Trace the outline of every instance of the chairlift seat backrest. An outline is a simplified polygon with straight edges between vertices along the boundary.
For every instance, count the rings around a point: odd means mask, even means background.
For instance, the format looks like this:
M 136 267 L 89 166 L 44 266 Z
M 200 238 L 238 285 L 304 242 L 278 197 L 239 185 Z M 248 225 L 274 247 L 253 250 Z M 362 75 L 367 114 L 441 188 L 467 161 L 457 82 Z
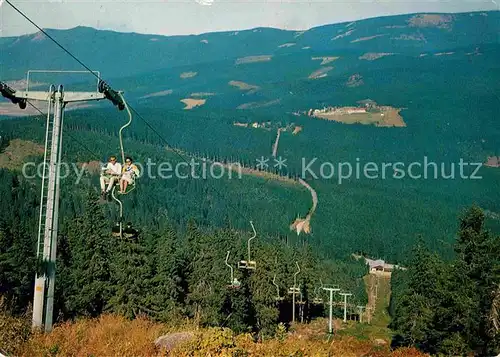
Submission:
M 323 304 L 323 299 L 319 298 L 314 298 L 313 301 L 314 304 Z
M 256 268 L 256 262 L 254 261 L 249 261 L 243 260 L 238 263 L 238 268 L 240 269 L 244 269 L 255 270 Z
M 242 269 L 246 269 L 248 265 L 246 260 L 242 260 L 238 262 L 238 268 Z

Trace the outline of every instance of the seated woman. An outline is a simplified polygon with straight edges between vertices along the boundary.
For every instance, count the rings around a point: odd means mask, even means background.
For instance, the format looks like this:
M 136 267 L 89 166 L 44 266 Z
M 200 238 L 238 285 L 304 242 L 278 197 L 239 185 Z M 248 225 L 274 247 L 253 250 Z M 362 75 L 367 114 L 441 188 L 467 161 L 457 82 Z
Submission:
M 122 176 L 120 180 L 120 193 L 124 194 L 126 191 L 128 185 L 130 184 L 134 184 L 135 178 L 139 176 L 139 171 L 137 167 L 137 166 L 132 163 L 132 159 L 128 156 L 125 161 L 125 164 L 122 170 Z

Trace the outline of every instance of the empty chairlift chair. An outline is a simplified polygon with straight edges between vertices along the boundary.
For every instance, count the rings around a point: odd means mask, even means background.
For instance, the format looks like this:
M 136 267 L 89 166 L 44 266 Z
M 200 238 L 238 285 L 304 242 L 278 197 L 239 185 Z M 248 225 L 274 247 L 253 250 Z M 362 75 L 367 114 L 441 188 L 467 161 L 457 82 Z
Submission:
M 294 273 L 294 285 L 288 289 L 288 293 L 293 295 L 298 294 L 300 294 L 300 287 L 301 286 L 297 287 L 297 283 L 296 278 L 297 276 L 300 272 L 300 267 L 298 263 L 299 262 L 296 262 L 297 270 L 298 268 L 297 272 Z
M 321 279 L 320 280 L 320 287 L 316 287 L 314 290 L 315 294 L 315 296 L 313 299 L 313 304 L 317 305 L 321 305 L 325 302 L 324 301 L 320 296 L 319 291 L 322 290 L 323 286 Z
M 227 251 L 227 255 L 226 257 L 225 264 L 229 267 L 230 271 L 230 283 L 227 287 L 231 289 L 236 289 L 240 288 L 241 284 L 234 276 L 233 268 L 229 263 L 228 265 L 228 260 L 230 253 L 230 251 Z
M 279 295 L 281 294 L 280 293 L 278 284 L 276 282 L 276 275 L 275 273 L 273 280 L 273 285 L 275 285 L 277 293 L 276 298 L 275 296 L 275 300 L 279 302 L 284 300 L 284 297 Z
M 247 244 L 248 246 L 248 260 L 243 260 L 239 261 L 238 266 L 239 269 L 243 269 L 254 270 L 256 269 L 256 261 L 252 261 L 251 258 L 251 253 L 250 242 L 255 238 L 257 234 L 252 221 L 250 221 L 250 223 L 252 227 L 253 232 L 253 236 L 249 239 Z

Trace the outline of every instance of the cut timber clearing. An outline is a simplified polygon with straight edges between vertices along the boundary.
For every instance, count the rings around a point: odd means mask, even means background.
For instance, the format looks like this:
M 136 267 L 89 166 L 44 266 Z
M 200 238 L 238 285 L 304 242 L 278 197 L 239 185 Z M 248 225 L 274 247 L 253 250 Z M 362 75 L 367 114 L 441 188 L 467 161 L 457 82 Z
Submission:
M 312 116 L 317 118 L 334 121 L 346 124 L 355 124 L 374 125 L 377 127 L 407 127 L 400 113 L 402 109 L 385 106 L 381 108 L 380 112 L 356 112 L 348 113 L 344 108 L 340 108 L 336 111 L 315 113 Z
M 184 72 L 180 74 L 180 78 L 183 79 L 191 78 L 196 76 L 197 74 L 197 72 Z
M 418 27 L 422 28 L 427 27 L 434 27 L 446 29 L 450 28 L 453 22 L 454 18 L 452 15 L 427 14 L 419 14 L 412 17 L 407 21 L 410 27 Z
M 271 180 L 292 185 L 298 185 L 298 182 L 294 179 L 285 176 L 279 175 L 265 171 L 262 171 L 242 166 L 239 162 L 233 162 L 225 163 L 201 157 L 191 155 L 187 153 L 180 150 L 176 150 L 175 152 L 180 153 L 184 155 L 189 156 L 200 161 L 219 165 L 236 173 L 239 174 L 240 171 L 242 175 L 251 175 L 251 176 L 263 178 L 267 180 Z M 173 152 L 173 150 L 167 149 L 168 150 Z
M 207 92 L 194 92 L 196 93 L 191 93 L 191 97 L 204 97 L 213 96 L 217 93 Z
M 24 109 L 20 109 L 19 106 L 15 106 L 10 103 L 4 102 L 0 103 L 0 117 L 3 116 L 21 117 L 34 116 L 46 115 L 46 105 L 39 101 L 32 100 L 28 102 L 33 105 L 29 105 Z M 95 104 L 89 104 L 82 102 L 71 102 L 66 104 L 65 111 L 73 110 L 89 108 L 95 107 Z
M 377 35 L 366 37 L 359 38 L 351 41 L 351 43 L 355 43 L 360 42 L 371 40 L 380 37 L 388 35 L 386 34 L 381 34 Z
M 310 59 L 315 60 L 322 60 L 322 63 L 321 61 L 320 65 L 324 65 L 334 61 L 340 58 L 341 57 L 335 56 L 324 56 L 322 57 L 313 57 Z
M 366 53 L 358 58 L 361 60 L 365 60 L 372 61 L 387 56 L 391 56 L 395 54 L 393 53 Z
M 273 56 L 271 55 L 258 55 L 256 56 L 248 56 L 240 58 L 238 58 L 235 62 L 236 65 L 242 64 L 253 63 L 262 62 L 266 62 L 271 60 Z
M 8 146 L 6 147 L 4 151 L 0 153 L 0 168 L 3 168 L 11 170 L 17 170 L 22 168 L 25 159 L 31 156 L 39 156 L 43 155 L 44 151 L 44 147 L 40 145 L 30 141 L 26 141 L 18 139 L 15 139 L 10 141 Z
M 232 80 L 227 83 L 231 86 L 232 86 L 236 87 L 243 91 L 248 91 L 247 95 L 255 92 L 260 89 L 260 87 L 255 85 L 250 84 L 240 81 L 238 81 Z
M 378 334 L 377 338 L 386 339 L 390 338 L 391 333 L 388 327 L 390 320 L 388 309 L 390 301 L 391 291 L 391 274 L 383 274 L 371 273 L 364 277 L 368 298 L 368 304 L 366 310 L 366 319 L 371 325 L 374 332 Z
M 188 98 L 186 99 L 182 99 L 181 102 L 183 102 L 186 106 L 186 107 L 182 109 L 186 110 L 189 110 L 194 108 L 195 107 L 204 105 L 206 101 L 206 99 L 198 99 Z
M 327 73 L 333 69 L 333 67 L 329 66 L 325 67 L 323 67 L 316 71 L 310 74 L 308 78 L 311 79 L 317 79 L 322 78 L 327 76 Z
M 274 100 L 268 101 L 254 102 L 246 103 L 239 105 L 236 109 L 242 110 L 247 109 L 254 109 L 267 107 L 278 104 L 280 103 L 280 99 L 276 99 Z
M 140 99 L 144 99 L 154 97 L 164 96 L 169 95 L 173 93 L 173 90 L 171 89 L 167 90 L 166 90 L 158 92 L 148 94 L 141 97 L 140 98 Z

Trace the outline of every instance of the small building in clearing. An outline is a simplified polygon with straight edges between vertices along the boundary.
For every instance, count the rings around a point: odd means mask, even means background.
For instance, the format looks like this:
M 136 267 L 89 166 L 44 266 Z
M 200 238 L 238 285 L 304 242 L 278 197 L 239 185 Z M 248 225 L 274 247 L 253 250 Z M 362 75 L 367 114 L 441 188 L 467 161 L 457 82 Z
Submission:
M 395 270 L 396 269 L 400 269 L 405 270 L 405 268 L 399 266 L 394 264 L 386 263 L 384 260 L 380 259 L 374 260 L 367 258 L 365 258 L 366 263 L 369 267 L 370 272 L 391 272 Z

